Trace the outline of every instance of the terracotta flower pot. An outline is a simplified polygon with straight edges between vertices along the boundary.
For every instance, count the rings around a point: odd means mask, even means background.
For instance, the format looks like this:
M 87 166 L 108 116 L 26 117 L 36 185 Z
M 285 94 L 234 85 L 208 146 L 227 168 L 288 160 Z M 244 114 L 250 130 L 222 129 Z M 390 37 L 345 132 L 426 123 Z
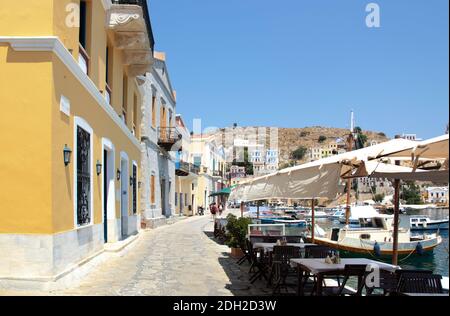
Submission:
M 231 257 L 238 259 L 241 258 L 244 254 L 241 248 L 231 248 Z

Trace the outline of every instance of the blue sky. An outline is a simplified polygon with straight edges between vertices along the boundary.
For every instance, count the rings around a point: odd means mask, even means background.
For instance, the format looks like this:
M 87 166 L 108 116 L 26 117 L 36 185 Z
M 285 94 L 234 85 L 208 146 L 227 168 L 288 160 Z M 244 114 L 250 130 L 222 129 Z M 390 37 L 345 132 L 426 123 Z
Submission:
M 156 50 L 166 52 L 171 81 L 177 92 L 177 113 L 181 113 L 190 128 L 194 118 L 201 118 L 203 127 L 212 126 L 224 127 L 237 123 L 242 126 L 302 127 L 319 125 L 345 128 L 349 126 L 350 109 L 355 111 L 356 123 L 364 129 L 383 131 L 392 137 L 401 133 L 417 133 L 419 137 L 427 138 L 443 134 L 449 115 L 449 83 L 448 0 L 386 0 L 380 1 L 340 0 L 149 0 Z M 381 28 L 366 27 L 366 4 L 374 1 L 380 6 Z

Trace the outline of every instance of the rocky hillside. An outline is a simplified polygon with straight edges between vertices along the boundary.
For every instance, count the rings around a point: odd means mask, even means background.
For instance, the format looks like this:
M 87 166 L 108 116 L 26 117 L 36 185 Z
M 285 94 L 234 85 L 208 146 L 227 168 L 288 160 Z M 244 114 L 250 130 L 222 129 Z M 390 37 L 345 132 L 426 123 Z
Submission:
M 280 164 L 288 160 L 292 152 L 301 146 L 305 146 L 308 150 L 312 147 L 318 147 L 325 146 L 329 143 L 334 142 L 339 138 L 345 139 L 348 134 L 348 129 L 314 126 L 315 127 L 295 128 L 278 128 L 278 144 L 280 152 Z M 382 142 L 388 140 L 385 134 L 381 132 L 367 131 L 363 130 L 363 134 L 367 136 L 367 142 L 369 143 L 372 141 Z M 327 138 L 322 142 L 318 142 L 321 135 Z
M 301 146 L 305 147 L 308 150 L 313 147 L 322 147 L 341 138 L 345 140 L 349 132 L 348 129 L 341 128 L 321 127 L 317 126 L 300 128 L 286 128 L 246 127 L 239 126 L 234 128 L 221 128 L 212 133 L 215 137 L 217 142 L 223 144 L 226 149 L 233 144 L 233 138 L 237 140 L 246 140 L 251 144 L 258 144 L 268 149 L 274 147 L 274 143 L 278 143 L 278 149 L 280 153 L 279 160 L 280 166 L 291 160 L 291 153 Z M 363 134 L 367 136 L 367 145 L 372 141 L 381 142 L 388 140 L 384 133 L 371 131 L 362 131 Z M 300 163 L 307 162 L 307 154 L 304 159 L 298 162 Z M 272 141 L 275 136 L 277 141 Z M 323 141 L 319 142 L 320 137 Z

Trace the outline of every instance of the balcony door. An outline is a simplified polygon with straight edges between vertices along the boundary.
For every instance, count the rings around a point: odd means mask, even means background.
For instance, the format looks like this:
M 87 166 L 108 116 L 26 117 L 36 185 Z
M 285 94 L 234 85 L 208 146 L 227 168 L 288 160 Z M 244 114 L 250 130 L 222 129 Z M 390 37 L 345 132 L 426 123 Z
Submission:
M 161 179 L 161 207 L 162 215 L 165 216 L 166 214 L 166 181 L 165 179 Z
M 161 106 L 160 115 L 160 139 L 165 140 L 166 138 L 166 109 L 164 105 Z

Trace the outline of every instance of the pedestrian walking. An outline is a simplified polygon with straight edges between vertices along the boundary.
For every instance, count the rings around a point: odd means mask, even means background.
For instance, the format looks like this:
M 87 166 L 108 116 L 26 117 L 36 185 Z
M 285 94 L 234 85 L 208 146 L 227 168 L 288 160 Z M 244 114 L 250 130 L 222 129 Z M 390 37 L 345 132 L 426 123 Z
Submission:
M 215 203 L 212 203 L 210 206 L 210 212 L 212 216 L 212 218 L 215 222 L 217 211 L 218 211 L 216 206 Z
M 220 203 L 218 208 L 219 216 L 220 217 L 222 217 L 223 207 L 221 203 Z

